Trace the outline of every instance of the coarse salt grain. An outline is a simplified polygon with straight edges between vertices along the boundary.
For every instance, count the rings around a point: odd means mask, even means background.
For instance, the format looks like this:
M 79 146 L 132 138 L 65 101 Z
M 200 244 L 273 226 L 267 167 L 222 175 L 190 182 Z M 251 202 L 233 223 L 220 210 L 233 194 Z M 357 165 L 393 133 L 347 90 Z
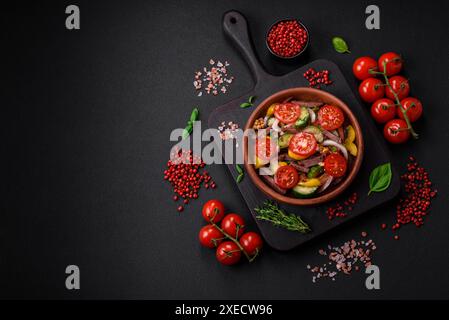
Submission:
M 320 255 L 326 255 L 329 261 L 320 266 L 311 267 L 311 266 L 307 264 L 307 268 L 313 275 L 311 280 L 315 283 L 318 279 L 325 278 L 331 278 L 332 281 L 335 281 L 335 277 L 340 273 L 351 275 L 352 270 L 359 271 L 361 266 L 367 267 L 372 264 L 371 258 L 372 252 L 377 249 L 372 239 L 366 242 L 351 240 L 346 242 L 340 246 L 335 247 L 328 245 L 329 253 L 328 255 L 323 249 L 318 250 Z M 328 266 L 330 268 L 334 267 L 334 270 L 328 270 Z
M 202 96 L 202 92 L 216 96 L 221 92 L 221 93 L 225 94 L 228 90 L 229 85 L 233 82 L 234 78 L 233 76 L 228 76 L 228 70 L 227 68 L 230 64 L 225 60 L 224 64 L 220 61 L 216 62 L 213 58 L 209 60 L 210 69 L 203 67 L 203 72 L 199 71 L 195 71 L 193 85 L 196 90 L 200 91 L 196 96 Z

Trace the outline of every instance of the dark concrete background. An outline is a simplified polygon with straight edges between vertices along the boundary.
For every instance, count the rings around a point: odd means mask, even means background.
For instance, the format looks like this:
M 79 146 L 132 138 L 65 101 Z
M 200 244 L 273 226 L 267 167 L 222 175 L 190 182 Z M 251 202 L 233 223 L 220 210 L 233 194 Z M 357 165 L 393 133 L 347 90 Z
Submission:
M 2 30 L 5 54 L 2 129 L 6 142 L 3 148 L 6 159 L 2 213 L 0 224 L 0 298 L 49 298 L 242 299 L 393 299 L 449 297 L 448 216 L 447 141 L 449 137 L 447 100 L 448 84 L 447 2 L 375 1 L 381 10 L 381 31 L 368 31 L 364 26 L 366 1 L 83 1 L 41 2 L 2 9 Z M 405 57 L 405 75 L 410 78 L 412 94 L 424 101 L 424 117 L 417 126 L 422 138 L 402 146 L 391 147 L 394 162 L 402 171 L 405 158 L 412 153 L 428 168 L 439 193 L 424 227 L 407 226 L 400 231 L 401 240 L 394 242 L 391 232 L 379 231 L 381 222 L 393 223 L 394 202 L 372 212 L 292 252 L 277 252 L 268 248 L 254 264 L 228 268 L 217 265 L 213 252 L 200 247 L 196 236 L 203 223 L 200 212 L 203 201 L 218 196 L 229 209 L 245 216 L 251 228 L 256 228 L 225 166 L 211 166 L 210 171 L 218 185 L 218 190 L 205 192 L 181 214 L 176 213 L 169 186 L 161 179 L 170 147 L 169 134 L 173 128 L 183 126 L 193 106 L 199 105 L 203 121 L 214 107 L 239 96 L 252 87 L 252 79 L 244 62 L 222 34 L 221 15 L 230 9 L 240 10 L 248 18 L 256 49 L 267 70 L 275 74 L 285 73 L 318 58 L 326 58 L 338 64 L 355 91 L 357 83 L 351 73 L 352 62 L 359 55 L 377 56 L 387 51 L 398 51 Z M 359 237 L 361 231 L 367 231 L 377 244 L 374 262 L 381 268 L 381 291 L 365 290 L 363 272 L 313 284 L 305 265 L 325 262 L 317 253 L 318 248 Z M 308 57 L 293 64 L 282 64 L 271 59 L 264 45 L 264 35 L 271 22 L 286 16 L 298 17 L 309 27 L 312 39 Z M 228 60 L 236 80 L 227 95 L 196 97 L 192 86 L 193 72 L 208 63 L 209 58 Z M 81 8 L 81 31 L 65 30 L 65 6 L 76 3 Z M 75 264 L 81 268 L 81 291 L 65 290 L 65 266 Z M 343 56 L 333 50 L 329 39 L 338 34 L 348 41 L 353 54 Z

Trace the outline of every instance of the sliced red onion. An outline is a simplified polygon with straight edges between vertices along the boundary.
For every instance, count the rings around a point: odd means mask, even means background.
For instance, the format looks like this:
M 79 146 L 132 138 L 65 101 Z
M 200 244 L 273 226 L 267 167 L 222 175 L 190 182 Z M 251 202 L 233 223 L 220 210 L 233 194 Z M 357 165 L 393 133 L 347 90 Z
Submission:
M 281 132 L 282 130 L 279 126 L 279 120 L 277 119 L 273 122 L 272 127 L 272 129 L 276 131 L 277 132 Z
M 310 118 L 311 123 L 314 123 L 316 119 L 316 115 L 314 111 L 310 108 L 307 108 L 308 112 L 309 112 Z
M 270 168 L 268 167 L 263 167 L 259 169 L 259 174 L 262 175 L 266 175 L 270 176 L 274 175 L 274 174 Z
M 333 180 L 333 177 L 331 176 L 327 176 L 325 173 L 324 176 L 325 174 L 328 178 L 325 181 L 320 187 L 317 191 L 319 193 L 323 192 L 324 191 L 329 187 Z
M 326 140 L 321 144 L 324 146 L 333 146 L 339 149 L 343 154 L 346 159 L 348 159 L 348 154 L 347 150 L 343 145 L 336 142 L 332 140 Z
M 267 126 L 268 121 L 269 117 L 270 116 L 265 116 L 264 119 L 264 126 Z

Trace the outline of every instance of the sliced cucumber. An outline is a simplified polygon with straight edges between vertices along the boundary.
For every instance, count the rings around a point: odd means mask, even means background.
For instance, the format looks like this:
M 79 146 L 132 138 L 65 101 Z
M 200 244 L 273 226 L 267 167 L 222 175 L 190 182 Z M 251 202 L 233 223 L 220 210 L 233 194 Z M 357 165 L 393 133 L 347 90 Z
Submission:
M 293 134 L 286 133 L 278 138 L 278 144 L 280 148 L 284 148 L 288 147 L 289 143 L 290 140 L 293 135 Z
M 313 134 L 318 143 L 322 143 L 324 141 L 324 137 L 322 132 L 318 127 L 314 126 L 308 126 L 302 131 L 307 132 Z
M 267 121 L 267 126 L 270 127 L 271 127 L 276 119 L 275 117 L 270 117 Z
M 308 187 L 297 185 L 292 190 L 293 195 L 298 198 L 307 198 L 311 197 L 315 193 L 318 188 L 319 187 Z
M 314 165 L 316 166 L 311 167 L 307 174 L 307 178 L 311 179 L 314 178 L 315 178 L 322 174 L 324 171 L 323 167 L 319 165 Z
M 308 111 L 307 108 L 303 107 L 301 107 L 301 112 L 299 117 L 295 124 L 295 125 L 297 128 L 301 128 L 305 126 L 308 123 L 310 116 Z

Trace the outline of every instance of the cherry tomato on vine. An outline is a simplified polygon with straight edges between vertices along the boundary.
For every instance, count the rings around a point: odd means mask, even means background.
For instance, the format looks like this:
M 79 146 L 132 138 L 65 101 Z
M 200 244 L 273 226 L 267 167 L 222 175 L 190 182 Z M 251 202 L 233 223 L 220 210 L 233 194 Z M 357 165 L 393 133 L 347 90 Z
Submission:
M 390 87 L 386 87 L 386 96 L 391 99 L 394 100 L 395 98 L 394 94 L 392 90 L 393 89 L 396 93 L 400 101 L 401 100 L 407 97 L 408 97 L 410 90 L 409 82 L 408 81 L 405 77 L 401 76 L 394 76 L 389 79 L 389 81 L 392 88 L 391 90 Z
M 234 213 L 230 213 L 224 217 L 221 223 L 221 229 L 226 233 L 231 236 L 235 238 L 238 238 L 243 234 L 245 226 L 245 222 L 243 218 L 239 215 Z M 237 230 L 237 226 L 238 228 L 238 233 Z
M 386 74 L 387 76 L 391 76 L 397 74 L 401 71 L 402 67 L 402 60 L 401 56 L 396 53 L 392 52 L 382 54 L 378 60 L 378 65 L 379 71 L 384 72 L 384 61 L 386 64 Z
M 200 242 L 204 247 L 213 248 L 217 247 L 223 240 L 224 236 L 215 226 L 209 224 L 209 225 L 202 227 L 199 233 L 199 238 Z
M 410 121 L 410 122 L 414 122 L 418 120 L 421 116 L 423 111 L 421 102 L 417 99 L 412 97 L 407 97 L 401 101 L 401 105 L 403 106 Z M 397 112 L 398 116 L 402 119 L 404 119 L 404 116 L 399 106 L 397 108 Z
M 239 261 L 241 257 L 241 251 L 238 246 L 234 242 L 230 241 L 226 241 L 222 243 L 221 243 L 217 249 L 216 253 L 216 257 L 219 262 L 224 265 L 233 265 L 239 262 Z
M 376 101 L 372 104 L 371 109 L 371 114 L 375 121 L 382 124 L 387 122 L 395 118 L 396 112 L 396 108 L 395 104 L 392 100 L 385 98 Z
M 384 130 L 384 136 L 388 142 L 395 144 L 398 144 L 406 142 L 410 137 L 410 133 L 408 129 L 407 123 L 404 120 L 400 119 L 395 119 L 390 121 L 385 125 Z
M 240 239 L 239 243 L 240 243 L 244 250 L 248 255 L 253 256 L 261 250 L 263 245 L 263 241 L 259 234 L 258 234 L 254 232 L 250 232 L 243 234 L 243 235 Z
M 327 174 L 333 177 L 338 178 L 344 176 L 346 172 L 347 168 L 347 162 L 345 158 L 341 155 L 338 153 L 332 153 L 326 157 L 324 161 L 324 169 Z
M 382 81 L 376 78 L 370 78 L 366 79 L 360 84 L 359 89 L 359 93 L 363 101 L 371 103 L 379 99 L 383 98 L 385 94 L 385 90 L 384 85 Z
M 221 201 L 214 199 L 207 201 L 203 206 L 202 211 L 202 215 L 204 219 L 208 222 L 213 222 L 217 223 L 221 221 L 224 215 L 225 211 L 223 203 Z
M 375 76 L 369 73 L 370 69 L 371 70 L 377 71 L 377 61 L 372 58 L 368 56 L 363 56 L 365 57 L 360 57 L 355 60 L 353 66 L 353 73 L 356 78 L 360 80 L 364 80 L 368 78 Z

